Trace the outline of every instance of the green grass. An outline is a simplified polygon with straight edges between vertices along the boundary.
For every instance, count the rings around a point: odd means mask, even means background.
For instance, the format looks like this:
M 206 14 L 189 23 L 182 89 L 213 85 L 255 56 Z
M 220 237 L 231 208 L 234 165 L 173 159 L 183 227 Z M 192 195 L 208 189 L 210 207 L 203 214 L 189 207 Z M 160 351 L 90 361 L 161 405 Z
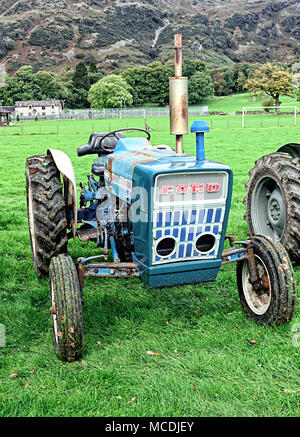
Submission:
M 221 96 L 219 97 L 215 96 L 207 98 L 203 101 L 203 106 L 208 106 L 210 111 L 221 111 L 225 112 L 230 113 L 237 111 L 242 111 L 242 107 L 257 107 L 262 106 L 262 101 L 270 97 L 265 95 L 254 100 L 253 99 L 251 93 L 241 93 L 239 94 L 234 94 L 230 96 Z M 281 106 L 300 106 L 300 102 L 294 98 L 286 96 L 280 96 Z M 283 108 L 282 111 L 293 111 L 293 108 L 287 109 Z
M 0 130 L 0 249 L 0 322 L 6 326 L 7 346 L 0 349 L 0 416 L 299 416 L 299 348 L 292 346 L 292 325 L 300 320 L 299 303 L 291 324 L 274 328 L 259 326 L 245 316 L 238 299 L 234 264 L 223 267 L 214 283 L 151 290 L 138 279 L 87 279 L 85 286 L 85 301 L 83 310 L 85 341 L 84 359 L 87 365 L 78 362 L 70 364 L 60 362 L 53 353 L 48 279 L 38 280 L 32 267 L 26 212 L 25 161 L 27 156 L 43 153 L 51 146 L 66 151 L 73 163 L 77 181 L 85 182 L 90 169 L 93 157 L 76 158 L 76 148 L 86 142 L 93 124 L 96 132 L 128 125 L 143 127 L 143 119 L 115 120 L 73 122 L 35 122 L 24 124 L 22 137 L 19 126 Z M 207 158 L 230 164 L 234 172 L 234 190 L 228 232 L 241 239 L 246 237 L 247 226 L 243 219 L 244 209 L 243 200 L 248 172 L 257 158 L 290 141 L 300 141 L 300 128 L 292 125 L 291 117 L 281 117 L 281 127 L 277 127 L 276 119 L 267 116 L 262 119 L 266 127 L 261 128 L 257 119 L 249 119 L 254 126 L 241 129 L 240 117 L 207 117 L 209 125 L 213 120 L 213 128 L 206 136 Z M 152 134 L 152 144 L 174 144 L 174 138 L 168 134 L 168 119 L 148 119 L 149 124 L 155 129 L 158 122 L 159 131 Z M 92 242 L 86 245 L 70 242 L 69 252 L 74 259 L 83 254 L 92 254 L 96 252 Z M 184 137 L 185 151 L 195 154 L 195 138 L 191 135 Z M 147 356 L 146 350 L 159 352 L 159 356 Z M 300 268 L 296 267 L 296 279 L 300 282 Z M 79 133 L 74 135 L 74 125 Z M 59 135 L 55 134 L 59 124 Z M 40 127 L 43 135 L 38 135 Z

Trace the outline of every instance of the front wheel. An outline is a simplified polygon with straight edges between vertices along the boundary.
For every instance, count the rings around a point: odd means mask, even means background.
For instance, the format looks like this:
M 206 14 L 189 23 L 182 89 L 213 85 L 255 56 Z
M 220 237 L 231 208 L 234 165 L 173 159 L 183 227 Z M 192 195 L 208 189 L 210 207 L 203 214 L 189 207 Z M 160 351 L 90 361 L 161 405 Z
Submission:
M 83 331 L 82 308 L 82 302 L 77 272 L 74 262 L 70 256 L 62 254 L 52 258 L 49 271 L 51 293 L 50 297 L 51 301 L 51 306 L 50 310 L 52 315 L 54 347 L 56 354 L 60 360 L 71 362 L 80 358 L 82 353 L 83 345 Z
M 247 258 L 237 263 L 237 282 L 240 300 L 245 313 L 252 319 L 258 322 L 271 325 L 278 325 L 291 320 L 294 311 L 296 300 L 296 288 L 294 272 L 288 255 L 281 243 L 270 237 L 256 236 L 251 239 L 251 245 L 253 250 L 257 274 L 260 284 L 259 288 L 254 288 L 250 281 L 250 275 Z

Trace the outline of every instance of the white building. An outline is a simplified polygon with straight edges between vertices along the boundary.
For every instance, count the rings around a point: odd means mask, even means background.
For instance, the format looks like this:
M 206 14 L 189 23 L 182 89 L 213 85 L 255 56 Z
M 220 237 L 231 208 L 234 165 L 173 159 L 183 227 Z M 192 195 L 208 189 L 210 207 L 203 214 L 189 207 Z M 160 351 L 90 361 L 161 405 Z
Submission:
M 19 101 L 15 102 L 15 118 L 19 114 L 20 119 L 25 118 L 33 118 L 37 116 L 40 117 L 47 117 L 51 116 L 55 117 L 59 117 L 62 111 L 62 106 L 60 100 L 44 100 L 42 101 Z

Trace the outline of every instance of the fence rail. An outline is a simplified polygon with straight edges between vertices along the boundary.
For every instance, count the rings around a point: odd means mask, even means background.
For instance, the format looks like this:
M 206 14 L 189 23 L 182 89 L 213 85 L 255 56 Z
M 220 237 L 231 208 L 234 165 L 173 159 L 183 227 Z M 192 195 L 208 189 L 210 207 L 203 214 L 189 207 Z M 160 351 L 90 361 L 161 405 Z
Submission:
M 80 110 L 64 109 L 60 114 L 52 115 L 38 116 L 38 119 L 43 120 L 85 120 L 89 119 L 126 118 L 136 118 L 159 117 L 169 116 L 169 106 L 165 107 L 145 108 L 114 108 L 92 109 L 84 109 Z M 189 109 L 189 116 L 204 116 L 208 115 L 208 106 L 203 107 L 194 107 Z M 20 120 L 34 120 L 36 116 L 25 117 L 23 116 Z M 11 120 L 16 120 L 16 116 L 14 113 Z

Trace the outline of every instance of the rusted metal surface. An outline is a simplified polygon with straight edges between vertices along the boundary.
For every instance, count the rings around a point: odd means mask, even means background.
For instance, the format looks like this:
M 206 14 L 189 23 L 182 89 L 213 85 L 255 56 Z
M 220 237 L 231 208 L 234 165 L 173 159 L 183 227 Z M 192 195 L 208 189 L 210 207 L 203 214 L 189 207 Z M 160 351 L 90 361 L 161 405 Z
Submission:
M 138 164 L 145 162 L 153 161 L 155 158 L 153 155 L 143 150 L 136 150 L 138 151 L 133 151 L 129 153 L 122 153 L 122 160 L 126 160 L 126 158 L 130 158 L 135 157 L 139 158 L 140 157 L 141 159 L 136 161 L 132 164 L 131 171 L 133 172 L 134 167 Z M 113 155 L 109 156 L 107 165 L 105 165 L 105 169 L 107 170 L 108 174 L 108 180 L 110 184 L 112 181 L 112 176 L 113 172 L 112 168 L 114 160 L 119 159 L 120 159 L 120 156 L 112 154 Z M 145 148 L 149 145 L 152 147 L 151 143 L 148 140 L 145 144 Z
M 226 239 L 228 240 L 231 247 L 234 247 L 234 243 L 235 239 L 234 236 L 230 235 L 226 235 L 225 238 Z
M 247 250 L 248 254 L 248 265 L 250 277 L 249 276 L 249 281 L 255 290 L 260 290 L 262 286 L 261 280 L 260 279 L 257 273 L 256 263 L 253 249 L 250 245 Z
M 95 228 L 89 227 L 91 228 L 87 228 L 83 229 L 81 228 L 77 230 L 77 234 L 80 241 L 85 242 L 86 242 L 93 238 L 97 238 L 97 231 Z
M 247 249 L 243 248 L 238 248 L 234 247 L 224 250 L 222 253 L 222 265 L 224 265 L 235 262 L 243 260 L 248 258 L 247 251 Z
M 189 133 L 188 122 L 188 78 L 184 77 L 176 78 L 172 77 L 169 79 L 170 93 L 169 101 L 170 105 L 170 133 L 174 135 L 184 135 Z
M 89 259 L 79 258 L 77 268 L 80 288 L 82 292 L 83 290 L 84 282 L 86 277 L 110 277 L 114 278 L 127 277 L 135 277 L 140 276 L 140 272 L 138 268 L 138 264 L 133 262 L 93 262 L 89 263 L 85 262 Z M 98 257 L 93 257 L 94 259 Z
M 83 289 L 85 277 L 85 269 L 84 265 L 80 262 L 77 265 L 77 269 L 79 284 L 81 290 Z
M 175 58 L 175 77 L 181 77 L 182 75 L 182 35 L 180 34 L 175 34 L 174 38 Z
M 174 39 L 175 61 L 175 77 L 169 78 L 169 96 L 170 118 L 170 132 L 172 135 L 176 135 L 176 153 L 180 154 L 184 153 L 183 148 L 183 138 L 182 136 L 189 133 L 188 122 L 188 77 L 182 77 L 182 38 L 181 34 L 176 34 Z

